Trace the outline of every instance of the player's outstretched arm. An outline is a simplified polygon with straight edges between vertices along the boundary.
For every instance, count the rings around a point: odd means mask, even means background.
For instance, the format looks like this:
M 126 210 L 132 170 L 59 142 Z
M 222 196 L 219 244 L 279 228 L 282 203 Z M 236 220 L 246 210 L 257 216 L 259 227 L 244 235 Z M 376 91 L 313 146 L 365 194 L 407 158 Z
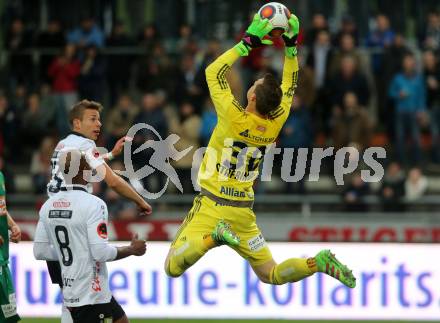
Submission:
M 90 248 L 92 257 L 95 261 L 102 262 L 107 262 L 119 260 L 131 256 L 141 256 L 145 254 L 146 250 L 146 241 L 138 238 L 138 235 L 135 235 L 132 239 L 131 244 L 127 246 L 117 247 L 110 245 L 107 240 L 105 243 L 100 243 L 90 244 Z
M 152 208 L 132 187 L 123 179 L 114 172 L 108 165 L 104 163 L 96 169 L 99 174 L 103 177 L 108 186 L 114 190 L 119 194 L 124 197 L 131 200 L 136 203 L 140 211 L 141 215 L 148 215 L 152 213 Z
M 268 19 L 262 19 L 258 13 L 254 15 L 253 19 L 241 41 L 236 45 L 234 47 L 240 56 L 248 56 L 250 51 L 254 48 L 260 47 L 266 45 L 272 45 L 273 43 L 272 41 L 267 39 L 262 39 L 274 28 Z
M 85 152 L 85 160 L 90 168 L 96 170 L 98 179 L 100 180 L 104 179 L 108 186 L 124 197 L 129 199 L 137 204 L 141 215 L 147 215 L 151 214 L 152 210 L 151 206 L 122 178 L 115 173 L 105 162 L 101 156 L 96 157 L 96 148 L 94 145 L 83 148 Z M 122 151 L 124 142 L 132 139 L 126 136 L 118 140 L 118 141 L 113 150 L 117 156 Z M 70 167 L 65 168 L 70 170 Z M 62 158 L 60 155 L 60 162 Z
M 283 34 L 282 37 L 284 41 L 285 45 L 285 55 L 290 58 L 293 58 L 297 56 L 297 40 L 299 32 L 299 20 L 296 15 L 292 14 L 291 15 L 289 19 L 289 27 L 288 31 Z
M 226 74 L 237 59 L 242 56 L 247 56 L 252 49 L 260 46 L 273 44 L 270 40 L 263 40 L 262 38 L 270 32 L 273 28 L 270 22 L 266 19 L 262 20 L 257 13 L 241 41 L 235 46 L 224 53 L 211 63 L 205 70 L 207 82 L 211 97 L 218 115 L 221 117 L 234 99 L 226 78 Z
M 292 103 L 293 97 L 294 92 L 297 85 L 298 77 L 298 71 L 299 69 L 297 57 L 297 40 L 299 32 L 299 21 L 297 17 L 292 13 L 289 19 L 289 30 L 282 35 L 285 45 L 285 59 L 283 71 L 283 75 L 281 87 L 283 92 L 283 96 L 281 104 L 282 108 L 288 112 L 284 115 L 287 115 L 290 109 Z

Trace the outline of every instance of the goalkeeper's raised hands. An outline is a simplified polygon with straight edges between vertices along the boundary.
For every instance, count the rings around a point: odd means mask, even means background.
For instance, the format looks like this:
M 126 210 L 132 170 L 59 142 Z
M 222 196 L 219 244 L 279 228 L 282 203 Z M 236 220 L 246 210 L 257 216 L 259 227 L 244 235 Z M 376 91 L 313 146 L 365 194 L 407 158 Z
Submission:
M 297 17 L 293 14 L 292 13 L 289 19 L 289 28 L 287 32 L 282 35 L 285 45 L 285 52 L 286 56 L 291 57 L 293 57 L 297 55 L 297 40 L 299 32 L 299 21 Z
M 273 43 L 271 40 L 263 39 L 273 28 L 272 24 L 270 23 L 268 19 L 262 19 L 259 14 L 255 14 L 252 22 L 246 31 L 245 35 L 240 42 L 233 47 L 239 52 L 240 56 L 248 56 L 252 48 L 256 48 L 265 45 L 272 45 Z

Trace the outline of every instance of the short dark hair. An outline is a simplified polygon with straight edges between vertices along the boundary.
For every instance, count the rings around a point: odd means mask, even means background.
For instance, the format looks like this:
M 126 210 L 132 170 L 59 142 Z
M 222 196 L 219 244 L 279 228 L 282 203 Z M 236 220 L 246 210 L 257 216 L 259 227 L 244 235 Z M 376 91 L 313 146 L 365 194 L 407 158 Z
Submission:
M 103 110 L 103 106 L 99 103 L 94 101 L 88 100 L 85 99 L 75 104 L 72 108 L 69 113 L 69 122 L 72 127 L 73 127 L 73 120 L 75 119 L 79 119 L 81 120 L 83 116 L 85 110 L 89 109 L 94 110 L 100 112 Z
M 271 112 L 278 108 L 281 102 L 282 96 L 282 91 L 278 82 L 273 75 L 268 73 L 264 77 L 263 83 L 256 86 L 255 90 L 256 98 L 256 109 L 258 113 L 264 116 L 268 116 Z

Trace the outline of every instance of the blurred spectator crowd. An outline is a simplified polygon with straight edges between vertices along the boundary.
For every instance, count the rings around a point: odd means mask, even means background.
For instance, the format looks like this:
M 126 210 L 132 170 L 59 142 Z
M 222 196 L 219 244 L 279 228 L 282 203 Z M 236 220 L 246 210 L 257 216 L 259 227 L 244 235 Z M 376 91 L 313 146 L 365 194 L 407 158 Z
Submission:
M 179 134 L 178 151 L 193 145 L 193 150 L 206 145 L 216 123 L 216 115 L 210 99 L 204 76 L 205 67 L 233 43 L 224 44 L 215 39 L 200 39 L 188 25 L 182 25 L 178 38 L 171 42 L 162 39 L 154 25 L 148 25 L 136 37 L 127 33 L 122 22 L 114 23 L 111 33 L 106 35 L 93 18 L 88 16 L 74 30 L 64 30 L 61 21 L 52 20 L 43 31 L 30 30 L 22 19 L 14 19 L 3 35 L 4 48 L 7 52 L 7 63 L 3 68 L 7 76 L 2 82 L 0 96 L 0 168 L 7 173 L 16 165 L 25 165 L 32 175 L 35 193 L 44 193 L 50 170 L 50 155 L 58 139 L 69 133 L 67 114 L 73 103 L 84 98 L 104 102 L 103 129 L 98 145 L 111 149 L 116 141 L 135 123 L 149 123 L 164 139 L 171 133 Z M 385 205 L 393 208 L 395 198 L 415 199 L 426 191 L 426 179 L 420 171 L 427 165 L 440 163 L 440 14 L 432 10 L 426 18 L 426 28 L 412 41 L 392 29 L 388 17 L 378 14 L 367 37 L 360 38 L 355 20 L 348 16 L 342 18 L 338 32 L 331 34 L 326 17 L 321 14 L 314 15 L 309 28 L 300 32 L 300 65 L 299 82 L 290 116 L 280 134 L 277 146 L 298 148 L 354 146 L 361 151 L 371 146 L 384 146 L 387 151 L 387 169 L 379 194 Z M 256 79 L 269 72 L 281 77 L 284 45 L 276 38 L 274 47 L 255 50 L 231 69 L 228 78 L 233 93 L 244 106 L 247 89 Z M 362 196 L 369 194 L 369 187 L 360 180 L 359 174 L 354 174 L 342 193 L 348 209 L 363 210 Z M 103 187 L 97 187 L 97 191 L 109 201 L 109 209 L 125 217 L 131 216 L 132 209 Z M 181 178 L 185 193 L 191 193 L 191 156 L 173 163 Z M 165 179 L 159 175 L 143 183 L 153 190 L 162 185 Z M 151 153 L 147 150 L 134 156 L 134 164 L 140 168 Z M 304 185 L 286 185 L 280 191 L 305 193 Z M 152 133 L 145 132 L 135 138 L 135 146 L 149 139 L 155 139 Z M 123 170 L 123 164 L 117 159 L 112 167 Z M 14 191 L 12 174 L 7 181 Z M 37 49 L 39 54 L 37 62 L 32 55 Z

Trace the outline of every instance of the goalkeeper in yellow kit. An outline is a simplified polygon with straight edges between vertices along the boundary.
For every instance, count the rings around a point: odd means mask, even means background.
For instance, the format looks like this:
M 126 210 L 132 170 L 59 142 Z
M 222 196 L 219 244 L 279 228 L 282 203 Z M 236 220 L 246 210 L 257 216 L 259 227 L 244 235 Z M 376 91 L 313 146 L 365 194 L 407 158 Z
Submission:
M 317 272 L 327 273 L 349 287 L 354 288 L 356 280 L 349 269 L 338 261 L 329 250 L 324 250 L 311 258 L 291 258 L 279 264 L 275 262 L 261 232 L 256 223 L 256 218 L 252 209 L 254 195 L 252 185 L 258 174 L 258 167 L 267 146 L 274 143 L 289 113 L 298 76 L 298 67 L 296 43 L 299 30 L 299 22 L 296 16 L 292 14 L 289 20 L 289 30 L 282 36 L 285 43 L 285 60 L 281 88 L 272 74 L 267 74 L 252 85 L 247 93 L 247 107 L 243 107 L 234 99 L 225 76 L 230 67 L 239 57 L 248 55 L 252 48 L 272 44 L 270 40 L 263 39 L 272 29 L 270 22 L 256 14 L 244 37 L 239 43 L 216 59 L 206 70 L 206 77 L 210 92 L 218 117 L 218 122 L 212 135 L 199 172 L 198 179 L 201 186 L 201 194 L 195 198 L 193 206 L 181 226 L 172 244 L 165 263 L 165 270 L 168 275 L 174 277 L 180 276 L 209 250 L 220 245 L 227 245 L 248 261 L 261 281 L 271 284 L 281 284 L 298 281 Z

